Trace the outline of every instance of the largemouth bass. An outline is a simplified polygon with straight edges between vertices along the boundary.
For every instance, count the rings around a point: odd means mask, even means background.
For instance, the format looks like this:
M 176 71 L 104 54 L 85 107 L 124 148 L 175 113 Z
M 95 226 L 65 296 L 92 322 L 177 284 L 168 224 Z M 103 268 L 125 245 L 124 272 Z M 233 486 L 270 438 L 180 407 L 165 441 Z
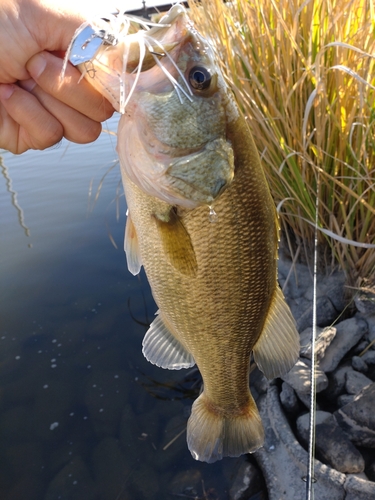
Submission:
M 299 352 L 299 339 L 291 312 L 277 283 L 278 218 L 250 131 L 220 71 L 209 43 L 196 31 L 183 6 L 174 6 L 158 25 L 132 34 L 123 31 L 125 23 L 111 33 L 115 23 L 109 20 L 101 21 L 101 27 L 90 25 L 93 32 L 85 47 L 96 37 L 102 40 L 87 62 L 80 59 L 80 49 L 73 44 L 68 55 L 78 55 L 79 66 L 87 79 L 103 93 L 122 114 L 118 130 L 118 151 L 128 210 L 125 238 L 125 248 L 129 270 L 136 275 L 143 265 L 159 310 L 143 341 L 143 353 L 150 362 L 164 368 L 179 369 L 197 365 L 203 377 L 203 391 L 194 403 L 187 427 L 187 442 L 193 458 L 211 463 L 225 456 L 236 456 L 257 450 L 263 444 L 264 432 L 260 416 L 249 388 L 249 372 L 251 352 L 258 366 L 269 379 L 287 372 L 296 362 Z

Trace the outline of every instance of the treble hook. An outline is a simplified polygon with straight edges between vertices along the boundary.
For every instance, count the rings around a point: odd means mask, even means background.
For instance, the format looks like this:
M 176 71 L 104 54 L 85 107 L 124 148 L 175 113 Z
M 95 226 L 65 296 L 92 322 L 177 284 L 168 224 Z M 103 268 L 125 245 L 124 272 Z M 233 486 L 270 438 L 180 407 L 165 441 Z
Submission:
M 166 55 L 165 53 L 161 53 L 149 50 L 150 54 L 161 57 L 165 57 Z

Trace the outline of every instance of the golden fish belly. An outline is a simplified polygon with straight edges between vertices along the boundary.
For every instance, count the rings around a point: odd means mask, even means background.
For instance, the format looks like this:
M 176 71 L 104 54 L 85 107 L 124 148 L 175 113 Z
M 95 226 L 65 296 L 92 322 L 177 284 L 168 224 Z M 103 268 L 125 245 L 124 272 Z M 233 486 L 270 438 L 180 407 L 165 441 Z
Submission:
M 243 121 L 239 119 L 229 131 L 236 157 L 235 177 L 230 187 L 219 197 L 214 206 L 217 216 L 215 223 L 210 221 L 208 207 L 201 207 L 187 212 L 182 217 L 182 221 L 190 237 L 197 261 L 196 276 L 184 274 L 174 267 L 165 251 L 154 215 L 166 208 L 165 204 L 145 194 L 125 177 L 124 181 L 127 201 L 137 235 L 143 264 L 162 318 L 173 334 L 192 354 L 203 377 L 205 393 L 211 404 L 226 414 L 241 413 L 249 403 L 248 380 L 250 353 L 262 330 L 276 284 L 277 225 L 274 206 L 250 136 Z
M 291 369 L 299 355 L 299 338 L 292 315 L 277 284 L 277 257 L 278 225 L 276 212 L 253 139 L 218 66 L 215 55 L 208 42 L 196 31 L 182 6 L 176 4 L 157 26 L 128 35 L 131 20 L 124 15 L 112 16 L 108 26 L 102 29 L 103 18 L 92 27 L 82 26 L 68 52 L 83 71 L 122 114 L 119 124 L 117 146 L 129 212 L 125 233 L 125 249 L 129 271 L 136 275 L 144 266 L 159 312 L 143 339 L 143 353 L 148 360 L 160 367 L 172 369 L 188 368 L 196 363 L 203 377 L 204 389 L 193 405 L 187 428 L 187 444 L 194 458 L 207 462 L 254 451 L 263 444 L 264 432 L 258 411 L 249 389 L 249 366 L 251 351 L 258 366 L 269 380 Z M 217 214 L 216 222 L 211 221 L 209 203 Z M 87 48 L 96 47 L 90 59 Z

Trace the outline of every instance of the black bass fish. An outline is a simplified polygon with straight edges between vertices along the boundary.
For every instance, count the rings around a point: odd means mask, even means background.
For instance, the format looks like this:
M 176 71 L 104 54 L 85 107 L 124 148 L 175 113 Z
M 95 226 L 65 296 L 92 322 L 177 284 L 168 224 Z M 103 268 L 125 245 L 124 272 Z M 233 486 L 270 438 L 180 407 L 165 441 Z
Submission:
M 159 311 L 143 341 L 143 353 L 150 362 L 164 368 L 179 369 L 197 365 L 203 377 L 203 391 L 193 405 L 187 428 L 187 442 L 193 458 L 211 463 L 225 456 L 236 456 L 257 450 L 264 442 L 264 431 L 257 407 L 249 389 L 250 358 L 252 353 L 258 366 L 269 379 L 291 370 L 299 355 L 299 338 L 292 315 L 277 282 L 278 218 L 252 136 L 220 71 L 209 43 L 197 32 L 183 6 L 174 6 L 158 25 L 132 34 L 122 31 L 126 23 L 111 33 L 114 22 L 104 19 L 101 28 L 90 26 L 99 42 L 95 54 L 87 61 L 78 60 L 81 71 L 122 113 L 118 130 L 118 151 L 128 210 L 125 238 L 125 248 L 129 270 L 136 275 L 143 264 Z M 76 50 L 73 43 L 69 55 Z

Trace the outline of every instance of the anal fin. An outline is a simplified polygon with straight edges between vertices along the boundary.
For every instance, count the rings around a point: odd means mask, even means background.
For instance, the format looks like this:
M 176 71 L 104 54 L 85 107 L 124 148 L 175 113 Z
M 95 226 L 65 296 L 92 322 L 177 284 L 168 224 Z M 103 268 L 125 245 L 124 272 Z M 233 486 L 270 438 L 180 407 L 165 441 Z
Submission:
M 126 255 L 128 269 L 133 275 L 137 275 L 140 271 L 142 265 L 141 260 L 139 247 L 137 234 L 133 223 L 130 215 L 128 212 L 125 231 L 124 248 Z
M 268 379 L 277 377 L 289 371 L 294 365 L 298 359 L 300 347 L 299 334 L 295 325 L 295 321 L 281 290 L 277 285 L 274 295 L 263 330 L 253 349 L 254 359 L 260 369 Z
M 189 235 L 181 220 L 172 207 L 169 213 L 166 221 L 155 215 L 155 219 L 161 236 L 161 240 L 163 244 L 164 250 L 174 268 L 182 274 L 194 277 L 197 271 L 197 263 L 194 249 Z
M 192 367 L 195 363 L 193 356 L 179 341 L 169 330 L 159 315 L 157 316 L 150 326 L 149 330 L 147 331 L 142 343 L 143 347 L 142 351 L 147 360 L 156 365 L 162 368 L 178 370 L 179 369 Z

